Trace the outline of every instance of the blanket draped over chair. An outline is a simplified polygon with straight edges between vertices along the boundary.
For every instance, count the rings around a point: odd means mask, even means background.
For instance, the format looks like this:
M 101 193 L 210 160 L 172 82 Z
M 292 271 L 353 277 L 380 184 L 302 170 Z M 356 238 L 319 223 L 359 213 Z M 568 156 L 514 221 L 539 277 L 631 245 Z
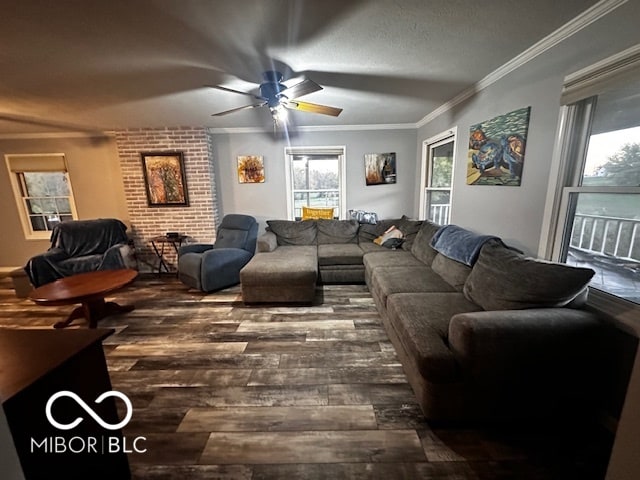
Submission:
M 94 219 L 62 222 L 54 227 L 51 236 L 51 246 L 47 252 L 32 257 L 27 263 L 25 270 L 35 288 L 58 279 L 80 273 L 91 271 L 123 268 L 127 268 L 127 258 L 131 249 L 128 243 L 126 232 L 127 227 L 118 219 Z

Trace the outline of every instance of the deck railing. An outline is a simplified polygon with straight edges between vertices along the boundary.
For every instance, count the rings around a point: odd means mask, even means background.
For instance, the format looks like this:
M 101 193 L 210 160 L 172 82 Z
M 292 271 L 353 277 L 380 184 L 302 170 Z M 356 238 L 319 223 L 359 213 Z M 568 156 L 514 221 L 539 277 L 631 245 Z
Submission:
M 433 222 L 439 225 L 444 225 L 449 223 L 449 216 L 450 204 L 431 204 L 430 207 L 429 216 L 428 218 Z
M 617 259 L 635 262 L 640 262 L 640 219 L 633 219 L 576 213 L 570 243 L 570 247 L 576 248 L 584 252 L 615 257 Z

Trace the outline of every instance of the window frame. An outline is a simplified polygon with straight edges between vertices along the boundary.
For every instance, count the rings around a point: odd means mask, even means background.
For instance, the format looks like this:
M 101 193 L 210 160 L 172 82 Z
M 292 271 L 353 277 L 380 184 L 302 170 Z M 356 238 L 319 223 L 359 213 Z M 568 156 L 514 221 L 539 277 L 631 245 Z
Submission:
M 20 174 L 32 172 L 45 173 L 63 173 L 66 179 L 69 192 L 68 199 L 73 220 L 77 220 L 78 218 L 71 180 L 69 175 L 67 163 L 64 153 L 40 153 L 38 154 L 5 154 L 5 161 L 9 177 L 16 206 L 24 234 L 26 240 L 49 240 L 51 236 L 51 230 L 33 230 L 30 218 L 29 210 L 26 202 L 28 197 L 24 196 L 23 187 L 24 178 Z M 42 168 L 37 166 L 31 168 L 27 168 L 12 166 L 12 162 L 21 164 L 30 159 L 39 164 L 46 163 L 47 156 L 52 159 L 50 163 L 63 165 L 55 169 L 55 166 Z
M 295 220 L 295 202 L 293 184 L 293 157 L 301 155 L 325 155 L 329 156 L 333 155 L 337 156 L 338 164 L 338 191 L 339 193 L 337 214 L 339 219 L 346 219 L 346 146 L 310 146 L 308 147 L 285 147 L 284 151 L 285 163 L 286 196 L 287 208 L 287 218 L 290 220 Z M 317 190 L 308 190 L 312 192 Z
M 563 104 L 560 109 L 557 133 L 549 179 L 549 186 L 543 223 L 543 232 L 539 246 L 539 256 L 555 261 L 563 261 L 569 243 L 579 194 L 599 193 L 616 194 L 640 194 L 640 187 L 604 186 L 583 186 L 582 181 L 598 95 L 612 86 L 619 85 L 640 74 L 640 46 L 636 46 L 577 72 L 566 77 L 563 90 Z M 602 290 L 591 288 L 588 302 L 591 307 L 618 323 L 621 327 L 633 332 L 640 332 L 640 305 Z
M 428 191 L 449 191 L 450 195 L 450 199 L 447 222 L 445 223 L 450 223 L 453 209 L 454 197 L 454 183 L 456 168 L 455 168 L 457 148 L 457 133 L 458 127 L 456 126 L 423 141 L 422 149 L 421 164 L 419 211 L 419 219 L 423 220 L 428 219 L 428 209 L 427 207 Z M 433 166 L 433 158 L 431 154 L 434 148 L 450 142 L 453 142 L 451 185 L 449 188 L 441 187 L 428 187 L 431 181 Z

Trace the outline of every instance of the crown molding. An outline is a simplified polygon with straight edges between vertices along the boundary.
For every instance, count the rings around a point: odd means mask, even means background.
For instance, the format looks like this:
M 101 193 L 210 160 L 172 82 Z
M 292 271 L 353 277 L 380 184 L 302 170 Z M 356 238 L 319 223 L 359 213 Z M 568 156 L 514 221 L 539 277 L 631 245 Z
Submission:
M 561 101 L 565 105 L 594 94 L 588 90 L 594 86 L 601 85 L 605 82 L 612 80 L 621 75 L 629 73 L 633 74 L 637 77 L 637 72 L 640 68 L 640 43 L 566 76 L 565 78 Z
M 360 131 L 383 130 L 414 130 L 418 127 L 416 123 L 405 123 L 401 124 L 375 124 L 353 125 L 343 125 L 303 126 L 290 127 L 288 131 L 305 132 L 315 132 Z M 225 128 L 211 127 L 208 129 L 211 134 L 235 134 L 258 133 L 264 133 L 266 129 L 255 127 L 247 127 Z
M 431 112 L 416 123 L 418 128 L 422 127 L 442 114 L 476 94 L 532 60 L 593 23 L 629 1 L 627 0 L 602 0 L 580 14 L 500 67 L 493 71 L 478 82 Z
M 47 139 L 70 138 L 102 138 L 112 136 L 107 132 L 94 132 L 90 133 L 86 132 L 59 132 L 53 133 L 14 133 L 0 134 L 0 140 L 5 140 L 36 139 Z

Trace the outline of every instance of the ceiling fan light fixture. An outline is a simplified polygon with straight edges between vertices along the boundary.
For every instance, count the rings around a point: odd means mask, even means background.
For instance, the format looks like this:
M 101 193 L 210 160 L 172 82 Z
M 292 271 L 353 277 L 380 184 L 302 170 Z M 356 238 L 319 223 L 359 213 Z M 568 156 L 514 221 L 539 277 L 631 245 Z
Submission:
M 211 88 L 252 97 L 260 102 L 231 109 L 213 114 L 212 116 L 221 116 L 251 108 L 268 107 L 272 117 L 274 125 L 287 123 L 288 109 L 337 117 L 343 109 L 301 101 L 297 98 L 322 90 L 321 86 L 309 79 L 305 78 L 290 86 L 283 83 L 283 74 L 277 71 L 268 71 L 263 73 L 264 82 L 259 85 L 259 94 L 244 92 L 220 85 L 206 85 Z
M 288 111 L 282 103 L 274 107 L 270 107 L 270 111 L 274 122 L 277 123 L 286 123 L 288 116 Z

